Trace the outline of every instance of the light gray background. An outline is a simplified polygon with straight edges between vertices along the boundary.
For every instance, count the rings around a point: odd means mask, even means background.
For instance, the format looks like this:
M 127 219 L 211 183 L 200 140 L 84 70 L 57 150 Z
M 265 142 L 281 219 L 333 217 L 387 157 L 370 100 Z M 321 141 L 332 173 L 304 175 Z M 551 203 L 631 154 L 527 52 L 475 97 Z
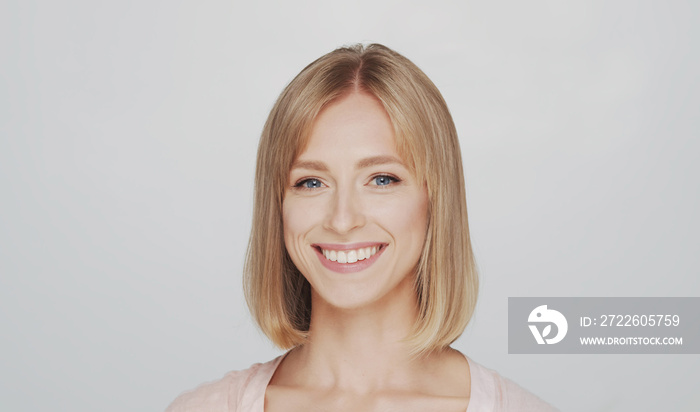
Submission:
M 700 355 L 507 355 L 507 296 L 698 296 L 699 181 L 698 150 L 700 7 L 691 1 L 433 1 L 288 2 L 188 1 L 2 1 L 0 12 L 0 409 L 10 411 L 161 411 L 180 391 L 279 354 L 253 327 L 241 296 L 241 267 L 250 224 L 252 180 L 257 139 L 268 111 L 285 84 L 310 61 L 344 43 L 380 41 L 413 59 L 441 89 L 453 113 L 461 137 L 473 239 L 483 284 L 475 319 L 455 347 L 567 411 L 695 410 L 700 404 Z

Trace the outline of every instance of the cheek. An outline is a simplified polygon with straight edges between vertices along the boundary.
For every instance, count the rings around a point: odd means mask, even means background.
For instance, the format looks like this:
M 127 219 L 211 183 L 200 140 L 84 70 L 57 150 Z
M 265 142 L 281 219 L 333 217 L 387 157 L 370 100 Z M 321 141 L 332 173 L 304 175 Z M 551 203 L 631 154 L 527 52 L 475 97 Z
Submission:
M 398 233 L 409 236 L 412 239 L 416 237 L 423 239 L 427 228 L 428 212 L 428 204 L 427 193 L 415 193 L 410 196 L 396 199 L 393 205 L 387 205 L 388 207 L 383 210 L 383 219 L 389 225 Z
M 297 268 L 307 279 L 316 258 L 309 245 L 307 235 L 318 226 L 318 208 L 314 209 L 312 204 L 306 199 L 300 199 L 292 196 L 285 199 L 283 203 L 282 211 L 283 227 L 283 236 L 287 252 L 292 261 Z
M 422 251 L 422 249 L 426 234 L 428 217 L 428 205 L 427 194 L 425 197 L 421 197 L 415 202 L 406 207 L 405 212 L 401 217 L 406 228 L 410 231 L 411 237 L 417 244 L 418 249 Z
M 404 217 L 414 222 L 414 225 L 421 225 L 425 228 L 426 223 L 428 219 L 428 196 L 427 191 L 421 191 L 415 198 L 413 202 L 406 202 L 410 205 L 406 209 L 408 213 Z
M 283 236 L 286 249 L 293 263 L 298 267 L 300 266 L 299 253 L 299 247 L 294 240 L 298 238 L 298 234 L 301 229 L 300 225 L 300 221 L 297 208 L 293 207 L 293 202 L 288 202 L 286 199 L 283 203 L 282 217 L 283 221 Z
M 408 263 L 413 267 L 418 264 L 421 255 L 424 249 L 427 232 L 428 220 L 428 197 L 426 192 L 425 197 L 419 197 L 419 200 L 413 203 L 406 208 L 406 212 L 403 217 L 406 230 L 406 237 L 408 241 L 406 258 Z
M 305 202 L 290 196 L 285 199 L 283 203 L 282 213 L 283 225 L 283 234 L 287 248 L 292 254 L 295 249 L 299 247 L 298 242 L 314 225 L 313 216 L 316 215 L 311 207 Z
M 294 201 L 290 202 L 286 200 L 283 203 L 283 211 L 282 215 L 283 221 L 283 234 L 288 251 L 293 249 L 292 245 L 290 244 L 294 238 L 294 233 L 299 230 L 299 226 L 300 220 L 297 215 L 298 211 L 293 205 Z

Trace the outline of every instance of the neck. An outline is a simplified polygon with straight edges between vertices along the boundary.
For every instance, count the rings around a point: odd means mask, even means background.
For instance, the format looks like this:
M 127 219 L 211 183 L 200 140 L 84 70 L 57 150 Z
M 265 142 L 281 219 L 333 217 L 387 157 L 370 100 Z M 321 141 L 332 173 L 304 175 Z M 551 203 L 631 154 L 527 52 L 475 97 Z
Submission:
M 366 392 L 393 385 L 407 385 L 406 380 L 421 368 L 422 360 L 411 355 L 411 348 L 405 341 L 411 332 L 418 314 L 415 295 L 411 286 L 408 282 L 405 290 L 397 295 L 361 308 L 344 309 L 335 307 L 325 302 L 317 296 L 312 295 L 312 313 L 308 343 L 295 350 L 301 365 L 307 368 L 308 384 L 343 388 L 357 392 Z

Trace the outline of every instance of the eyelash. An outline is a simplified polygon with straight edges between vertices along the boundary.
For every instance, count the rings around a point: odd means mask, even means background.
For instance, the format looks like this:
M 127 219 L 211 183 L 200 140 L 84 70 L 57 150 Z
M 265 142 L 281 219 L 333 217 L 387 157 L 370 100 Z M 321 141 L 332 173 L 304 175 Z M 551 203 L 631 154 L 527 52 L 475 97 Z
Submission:
M 374 181 L 379 178 L 385 178 L 389 179 L 389 183 L 385 185 L 372 185 L 382 188 L 386 186 L 390 186 L 393 184 L 399 183 L 402 181 L 398 177 L 388 174 L 379 174 L 371 177 L 370 182 Z M 319 187 L 305 187 L 305 184 L 310 181 L 316 181 L 323 185 L 323 183 L 320 179 L 316 178 L 305 178 L 296 182 L 292 187 L 303 190 L 313 190 Z
M 312 190 L 315 188 L 304 187 L 305 183 L 313 180 L 317 181 L 321 184 L 323 184 L 320 179 L 316 178 L 305 178 L 295 183 L 292 187 L 303 190 Z
M 380 174 L 373 176 L 370 180 L 370 181 L 374 181 L 379 178 L 388 178 L 390 181 L 390 183 L 385 185 L 376 185 L 376 186 L 384 188 L 385 186 L 389 186 L 400 182 L 402 181 L 397 177 L 392 175 L 386 174 Z

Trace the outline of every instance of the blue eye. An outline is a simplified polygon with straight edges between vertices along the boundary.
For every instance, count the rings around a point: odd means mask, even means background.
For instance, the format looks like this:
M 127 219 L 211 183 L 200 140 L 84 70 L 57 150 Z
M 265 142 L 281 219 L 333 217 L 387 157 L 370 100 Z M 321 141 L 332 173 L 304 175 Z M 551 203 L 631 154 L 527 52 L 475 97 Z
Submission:
M 322 185 L 321 181 L 318 179 L 312 178 L 310 179 L 306 179 L 298 183 L 296 186 L 308 189 L 320 188 Z
M 379 175 L 381 176 L 375 176 L 372 180 L 376 186 L 386 186 L 398 181 L 399 180 L 395 178 L 390 176 L 384 175 Z

